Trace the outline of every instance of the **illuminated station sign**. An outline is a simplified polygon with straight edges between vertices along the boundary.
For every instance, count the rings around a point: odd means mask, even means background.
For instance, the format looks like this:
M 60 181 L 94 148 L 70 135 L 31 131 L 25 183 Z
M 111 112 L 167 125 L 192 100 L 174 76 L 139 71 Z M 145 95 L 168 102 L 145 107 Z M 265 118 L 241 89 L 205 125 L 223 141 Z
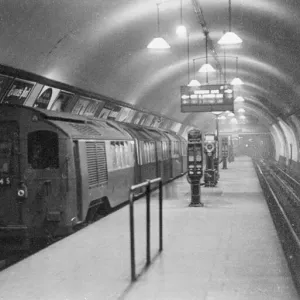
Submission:
M 224 111 L 234 111 L 233 103 L 234 101 L 234 94 L 232 85 L 228 84 L 214 84 L 212 85 L 204 85 L 197 87 L 181 86 L 181 112 L 201 112 Z

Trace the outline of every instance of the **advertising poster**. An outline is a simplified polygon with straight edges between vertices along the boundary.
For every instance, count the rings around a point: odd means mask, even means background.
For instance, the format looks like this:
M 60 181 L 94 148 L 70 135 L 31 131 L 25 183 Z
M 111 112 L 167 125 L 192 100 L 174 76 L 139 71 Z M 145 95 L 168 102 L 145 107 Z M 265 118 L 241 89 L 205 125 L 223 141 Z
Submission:
M 134 116 L 135 116 L 136 112 L 135 110 L 131 109 L 131 110 L 128 115 L 124 121 L 124 122 L 129 123 L 131 123 Z
M 101 112 L 98 117 L 98 118 L 107 119 L 109 114 L 111 111 L 111 109 L 108 109 L 104 107 L 101 111 Z
M 73 114 L 82 115 L 87 107 L 91 102 L 90 99 L 85 98 L 81 97 L 80 97 L 77 101 L 72 111 Z
M 152 123 L 150 125 L 151 127 L 158 128 L 158 127 L 161 122 L 161 118 L 159 117 L 154 117 Z
M 3 75 L 0 75 L 0 100 L 1 100 L 13 80 L 13 78 Z
M 23 104 L 30 94 L 35 84 L 34 82 L 25 81 L 20 79 L 15 79 L 9 91 L 5 97 L 3 101 L 4 103 L 15 104 Z
M 142 112 L 136 112 L 135 116 L 134 117 L 132 122 L 135 124 L 139 124 L 140 119 L 142 118 L 143 114 Z
M 148 115 L 144 113 L 141 118 L 139 122 L 139 125 L 146 125 L 144 124 L 147 119 Z
M 33 106 L 34 107 L 40 108 L 43 109 L 47 109 L 49 104 L 50 106 L 51 104 L 57 96 L 60 90 L 49 86 L 44 86 L 34 103 Z
M 116 118 L 117 121 L 121 122 L 125 122 L 126 118 L 127 118 L 131 111 L 131 109 L 127 107 L 122 107 L 120 112 L 118 116 Z
M 83 114 L 83 115 L 91 117 L 95 116 L 96 112 L 100 109 L 100 105 L 102 109 L 103 105 L 104 107 L 105 102 L 98 100 L 94 100 L 90 101 L 90 103 L 86 108 Z
M 52 106 L 50 101 L 49 108 L 50 106 L 52 107 L 50 109 L 54 111 L 67 112 L 70 104 L 73 99 L 74 95 L 63 91 L 60 91 L 56 99 L 53 103 Z
M 143 125 L 146 126 L 150 126 L 151 122 L 152 123 L 154 116 L 152 115 L 147 115 L 147 116 L 146 120 L 145 120 Z
M 119 106 L 115 106 L 110 112 L 108 116 L 108 119 L 111 120 L 115 120 L 116 118 L 119 114 L 121 110 L 121 107 Z

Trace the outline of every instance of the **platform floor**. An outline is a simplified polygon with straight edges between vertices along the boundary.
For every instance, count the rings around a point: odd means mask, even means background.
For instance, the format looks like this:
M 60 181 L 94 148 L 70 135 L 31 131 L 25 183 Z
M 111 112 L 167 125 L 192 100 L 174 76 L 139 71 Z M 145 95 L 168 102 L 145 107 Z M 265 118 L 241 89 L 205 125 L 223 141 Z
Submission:
M 151 240 L 152 264 L 138 279 L 135 283 L 130 284 L 129 219 L 128 206 L 90 226 L 11 267 L 0 273 L 0 300 L 109 300 L 113 299 L 136 300 L 146 299 L 165 300 L 185 299 L 206 300 L 295 300 L 299 298 L 293 284 L 287 264 L 251 161 L 248 157 L 239 157 L 229 165 L 227 170 L 221 170 L 221 178 L 217 188 L 201 188 L 204 208 L 192 208 L 188 206 L 190 202 L 190 188 L 184 176 L 170 184 L 164 190 L 164 251 L 158 255 L 158 210 L 156 196 L 151 203 L 152 215 Z M 137 273 L 141 270 L 145 263 L 145 202 L 142 200 L 135 203 L 136 247 Z

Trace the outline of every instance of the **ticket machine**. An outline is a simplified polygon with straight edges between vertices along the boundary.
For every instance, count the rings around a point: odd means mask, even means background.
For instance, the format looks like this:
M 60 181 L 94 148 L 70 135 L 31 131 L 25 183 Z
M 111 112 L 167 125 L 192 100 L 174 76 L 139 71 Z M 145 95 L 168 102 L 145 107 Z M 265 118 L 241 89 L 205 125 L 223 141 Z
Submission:
M 187 177 L 188 181 L 191 185 L 191 201 L 190 206 L 197 207 L 203 206 L 200 200 L 201 194 L 200 185 L 200 181 L 203 175 L 203 152 L 202 133 L 198 130 L 194 129 L 188 132 L 187 159 L 188 159 L 187 163 L 188 169 Z
M 217 144 L 216 136 L 213 134 L 205 134 L 204 141 L 204 151 L 206 163 L 206 168 L 204 172 L 204 180 L 205 186 L 214 186 L 217 184 L 218 178 L 218 171 L 216 167 Z

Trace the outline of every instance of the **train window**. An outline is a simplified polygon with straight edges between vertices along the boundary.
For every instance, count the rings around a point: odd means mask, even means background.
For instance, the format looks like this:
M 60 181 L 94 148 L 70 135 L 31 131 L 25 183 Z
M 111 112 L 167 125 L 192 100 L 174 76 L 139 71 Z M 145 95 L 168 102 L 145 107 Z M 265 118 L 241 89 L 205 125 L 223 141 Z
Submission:
M 47 169 L 45 168 L 53 169 L 57 169 L 59 166 L 59 158 L 58 135 L 54 132 L 43 130 L 45 131 L 38 131 L 32 132 L 28 134 L 28 162 L 33 169 Z
M 110 151 L 111 156 L 112 154 L 112 165 L 113 169 L 116 169 L 117 167 L 117 162 L 116 153 L 115 146 L 115 142 L 111 142 Z
M 124 144 L 123 142 L 119 142 L 119 145 L 120 149 L 119 147 L 120 155 L 120 167 L 123 168 L 126 166 L 124 155 Z
M 19 135 L 18 134 L 18 125 L 14 122 L 0 122 L 0 173 L 15 173 L 17 165 L 16 160 L 17 159 L 16 155 L 18 152 Z
M 130 165 L 129 151 L 128 146 L 128 142 L 124 142 L 124 150 L 123 152 L 125 165 L 128 166 Z

